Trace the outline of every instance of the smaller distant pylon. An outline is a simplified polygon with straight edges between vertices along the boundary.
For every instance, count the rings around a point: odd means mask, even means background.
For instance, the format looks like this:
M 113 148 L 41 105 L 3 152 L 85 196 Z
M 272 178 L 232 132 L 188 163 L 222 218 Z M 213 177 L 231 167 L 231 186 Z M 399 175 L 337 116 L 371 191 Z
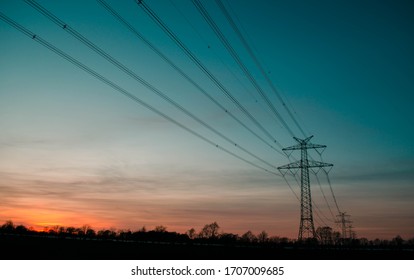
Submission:
M 349 220 L 350 215 L 346 214 L 346 212 L 338 212 L 340 213 L 336 216 L 339 218 L 336 222 L 338 224 L 340 224 L 341 230 L 342 231 L 341 235 L 342 239 L 348 239 L 353 237 L 352 227 L 352 222 L 353 221 Z

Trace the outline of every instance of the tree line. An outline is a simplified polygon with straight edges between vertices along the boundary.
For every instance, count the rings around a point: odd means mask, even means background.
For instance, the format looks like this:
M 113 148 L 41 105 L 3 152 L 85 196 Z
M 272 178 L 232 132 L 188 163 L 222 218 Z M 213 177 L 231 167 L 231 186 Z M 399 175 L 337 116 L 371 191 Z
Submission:
M 67 227 L 59 226 L 45 227 L 43 231 L 38 231 L 23 225 L 16 225 L 10 220 L 4 223 L 0 228 L 0 235 L 13 235 L 34 236 L 54 238 L 65 238 L 85 240 L 108 240 L 130 242 L 136 241 L 149 242 L 188 243 L 232 244 L 252 245 L 256 246 L 265 245 L 275 245 L 290 246 L 305 245 L 330 246 L 345 246 L 375 248 L 396 248 L 394 247 L 414 248 L 414 237 L 405 241 L 399 234 L 390 240 L 359 238 L 354 237 L 344 239 L 339 232 L 335 232 L 329 227 L 318 227 L 316 231 L 317 238 L 299 241 L 285 237 L 271 236 L 265 231 L 255 234 L 250 230 L 241 235 L 230 233 L 220 232 L 220 226 L 215 222 L 206 225 L 198 232 L 193 228 L 189 229 L 186 233 L 180 233 L 168 231 L 166 227 L 160 225 L 151 230 L 147 230 L 145 226 L 135 231 L 128 230 L 104 229 L 97 231 L 87 224 L 80 227 Z

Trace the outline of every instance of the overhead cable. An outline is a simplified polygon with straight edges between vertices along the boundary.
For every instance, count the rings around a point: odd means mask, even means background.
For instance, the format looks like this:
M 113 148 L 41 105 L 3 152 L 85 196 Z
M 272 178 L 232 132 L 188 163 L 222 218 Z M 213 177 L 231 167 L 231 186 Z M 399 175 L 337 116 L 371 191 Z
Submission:
M 242 33 L 223 4 L 221 0 L 215 0 L 216 4 L 218 5 L 221 10 L 238 37 L 253 60 L 263 76 L 266 80 L 270 87 L 289 115 L 302 134 L 306 137 L 306 134 L 293 114 L 289 108 L 286 104 L 281 95 L 271 80 L 261 64 L 259 60 L 252 49 L 249 45 L 247 41 L 242 34 Z
M 172 99 L 139 76 L 138 75 L 99 47 L 60 19 L 35 1 L 33 0 L 24 0 L 26 2 L 53 22 L 66 31 L 92 50 L 115 66 L 122 71 L 143 85 L 148 89 L 167 102 L 212 132 L 228 142 L 232 145 L 265 164 L 275 169 L 276 167 L 254 154 L 229 138 L 205 122 L 183 107 Z
M 295 135 L 289 126 L 272 103 L 266 94 L 253 76 L 245 65 L 236 51 L 231 45 L 212 18 L 208 12 L 199 0 L 191 0 L 197 9 L 217 36 L 233 58 L 239 66 L 245 75 L 252 84 L 256 90 L 260 95 L 272 112 L 277 118 L 293 138 Z
M 325 192 L 323 190 L 321 183 L 317 174 L 318 173 L 315 173 L 315 177 L 319 186 L 319 188 L 323 196 L 324 200 L 328 207 L 329 211 L 333 218 L 334 221 L 335 219 L 335 215 L 333 213 L 329 203 L 328 202 L 327 197 L 326 199 Z
M 53 45 L 42 38 L 0 12 L 0 19 L 27 36 L 53 52 L 87 73 L 109 86 L 128 98 L 176 125 L 191 134 L 197 137 L 205 142 L 238 159 L 257 168 L 277 176 L 281 176 L 280 175 L 270 170 L 256 164 L 219 145 L 211 140 L 188 127 L 164 113 L 140 99 L 131 93 L 87 66 Z
M 143 42 L 154 52 L 160 57 L 169 65 L 175 70 L 185 79 L 189 82 L 196 88 L 205 96 L 212 102 L 239 124 L 268 146 L 280 154 L 284 155 L 283 153 L 271 144 L 269 143 L 249 127 L 233 114 L 230 110 L 223 106 L 220 102 L 204 89 L 187 74 L 160 50 L 155 46 L 139 32 L 105 1 L 103 0 L 97 0 L 100 4 L 122 24 L 131 32 Z
M 236 105 L 243 114 L 247 117 L 268 137 L 282 149 L 283 147 L 271 134 L 268 130 L 266 130 L 250 112 L 241 104 L 221 82 L 210 72 L 207 68 L 174 33 L 158 16 L 144 1 L 140 0 L 135 0 L 139 7 L 141 7 L 146 14 L 154 21 L 175 44 L 183 50 L 183 51 L 208 78 L 217 86 L 228 99 Z

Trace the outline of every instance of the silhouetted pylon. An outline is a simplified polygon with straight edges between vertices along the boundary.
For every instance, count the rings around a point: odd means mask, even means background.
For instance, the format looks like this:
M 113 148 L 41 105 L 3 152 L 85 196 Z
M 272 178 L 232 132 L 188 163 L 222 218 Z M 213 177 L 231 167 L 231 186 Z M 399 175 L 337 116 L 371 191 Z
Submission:
M 308 159 L 308 149 L 324 149 L 327 147 L 324 145 L 313 144 L 309 142 L 313 135 L 303 140 L 295 137 L 294 138 L 298 143 L 298 144 L 281 150 L 286 151 L 301 150 L 301 160 L 279 167 L 278 168 L 279 170 L 288 169 L 286 170 L 297 169 L 301 169 L 301 179 L 300 183 L 301 187 L 301 212 L 299 232 L 298 236 L 298 240 L 310 238 L 316 238 L 316 236 L 313 218 L 311 193 L 309 175 L 309 168 L 317 168 L 332 167 L 332 164 L 320 162 Z
M 339 215 L 336 216 L 340 218 L 335 222 L 341 225 L 342 234 L 341 238 L 342 237 L 343 239 L 352 238 L 352 230 L 351 232 L 352 227 L 351 222 L 349 219 L 350 215 L 347 215 L 346 212 L 340 212 Z M 347 234 L 347 230 L 349 230 L 349 235 Z

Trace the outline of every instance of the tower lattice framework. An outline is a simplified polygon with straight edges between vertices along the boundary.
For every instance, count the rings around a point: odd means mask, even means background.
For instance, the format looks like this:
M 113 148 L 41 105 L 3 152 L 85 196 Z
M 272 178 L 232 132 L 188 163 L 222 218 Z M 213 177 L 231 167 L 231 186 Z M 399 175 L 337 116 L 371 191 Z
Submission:
M 285 170 L 291 170 L 300 169 L 301 173 L 300 188 L 301 186 L 301 194 L 300 198 L 301 208 L 300 224 L 299 229 L 298 240 L 301 240 L 311 238 L 316 238 L 316 236 L 313 218 L 311 190 L 310 186 L 309 171 L 310 168 L 319 168 L 332 167 L 332 164 L 311 160 L 308 157 L 308 149 L 325 149 L 326 145 L 313 144 L 309 142 L 313 135 L 305 139 L 301 139 L 294 137 L 298 144 L 290 147 L 284 148 L 283 151 L 288 151 L 301 150 L 301 160 L 279 167 L 278 168 L 280 171 Z
M 351 223 L 352 223 L 349 219 L 350 215 L 347 215 L 346 212 L 340 212 L 339 215 L 336 216 L 340 218 L 335 222 L 341 225 L 341 232 L 342 230 L 341 236 L 343 239 L 352 238 L 352 227 Z

